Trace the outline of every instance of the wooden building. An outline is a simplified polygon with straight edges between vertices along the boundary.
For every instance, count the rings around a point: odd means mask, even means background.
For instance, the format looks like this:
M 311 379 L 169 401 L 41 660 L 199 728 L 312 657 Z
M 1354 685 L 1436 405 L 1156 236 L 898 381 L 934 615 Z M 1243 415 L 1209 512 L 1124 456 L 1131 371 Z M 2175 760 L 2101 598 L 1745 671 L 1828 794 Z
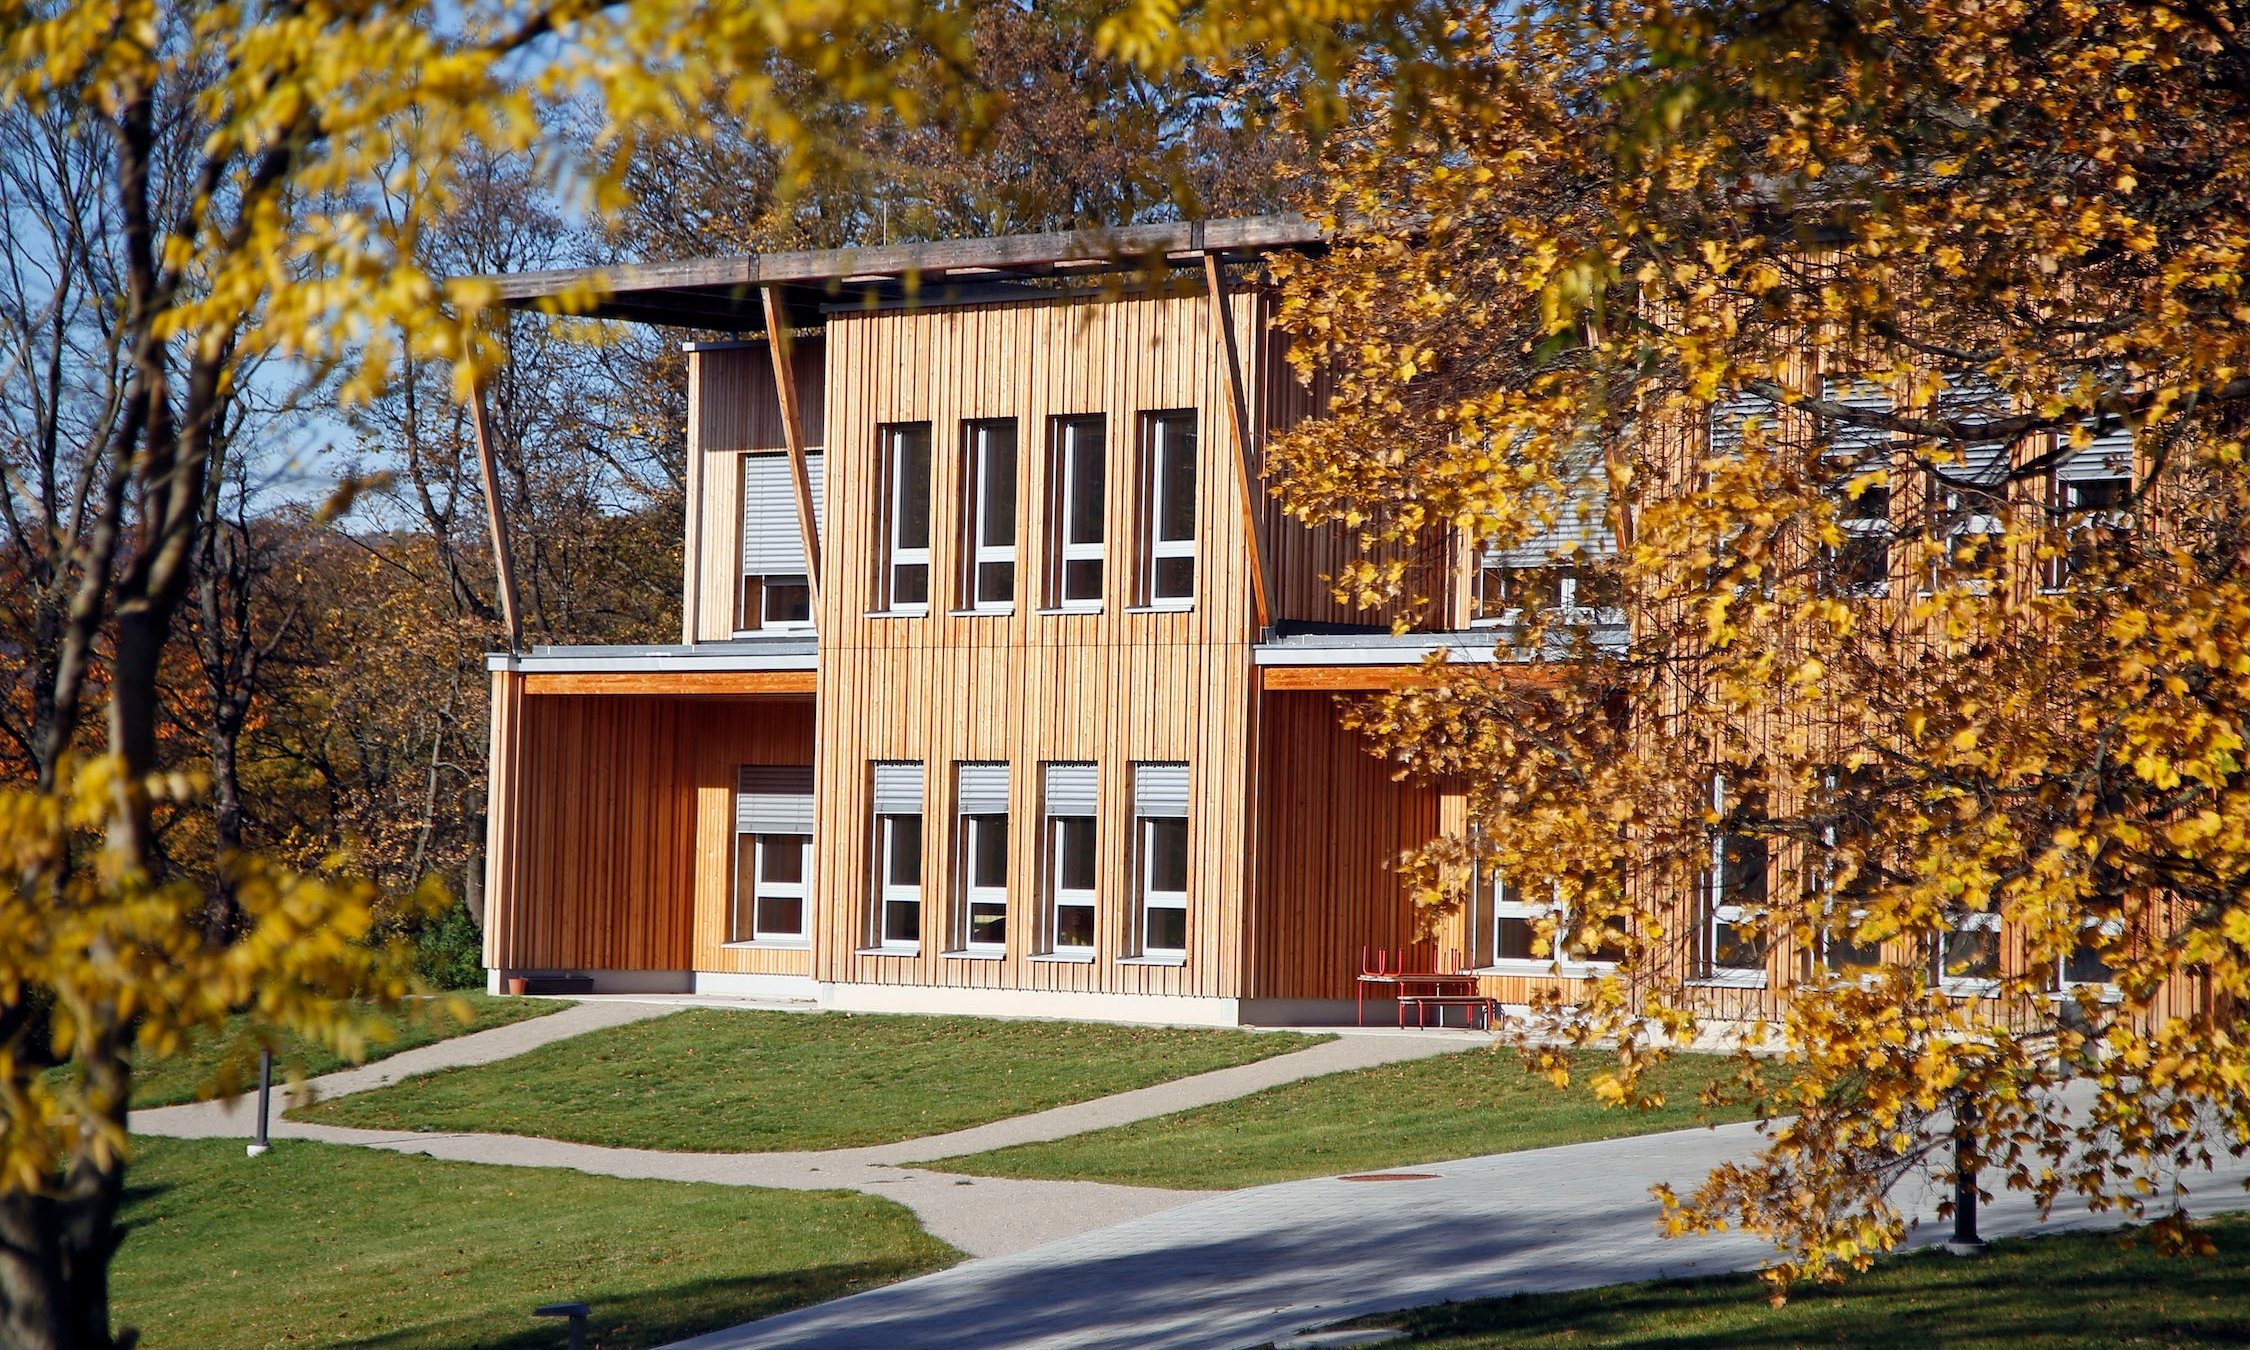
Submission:
M 1184 1023 L 1311 1022 L 1349 1017 L 1365 952 L 1413 943 L 1458 956 L 1503 1003 L 1601 966 L 1533 956 L 1530 911 L 1497 891 L 1436 920 L 1415 905 L 1392 867 L 1398 854 L 1464 821 L 1460 794 L 1399 780 L 1338 722 L 1336 695 L 1400 686 L 1437 650 L 1464 662 L 1510 662 L 1485 582 L 1521 560 L 1459 556 L 1456 584 L 1422 631 L 1394 634 L 1389 615 L 1346 609 L 1324 579 L 1353 556 L 1356 540 L 1285 520 L 1261 477 L 1260 447 L 1317 404 L 1289 367 L 1259 277 L 1266 254 L 1322 247 L 1310 224 L 1277 217 L 500 277 L 505 300 L 738 336 L 691 346 L 683 628 L 677 643 L 635 648 L 554 647 L 493 654 L 486 958 L 493 978 L 583 973 L 601 990 L 726 992 L 801 998 L 845 1009 L 1045 1015 Z M 1739 1016 L 1770 1016 L 1797 958 L 1779 949 L 1730 966 L 1715 939 L 1703 973 Z M 1695 922 L 1725 936 L 1722 896 Z

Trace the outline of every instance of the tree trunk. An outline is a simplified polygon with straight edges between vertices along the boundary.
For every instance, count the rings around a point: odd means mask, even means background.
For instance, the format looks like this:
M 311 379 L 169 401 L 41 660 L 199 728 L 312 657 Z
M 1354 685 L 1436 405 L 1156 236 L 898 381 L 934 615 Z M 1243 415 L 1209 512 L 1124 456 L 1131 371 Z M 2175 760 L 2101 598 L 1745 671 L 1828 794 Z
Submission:
M 113 1337 L 109 1325 L 108 1266 L 121 1236 L 114 1223 L 123 1196 L 124 1161 L 113 1155 L 102 1165 L 90 1149 L 82 1151 L 58 1186 L 46 1192 L 0 1192 L 0 1344 L 12 1350 L 128 1350 L 137 1337 L 130 1331 Z M 110 1050 L 90 1064 L 88 1085 L 91 1096 L 116 1102 L 110 1123 L 122 1131 L 130 1075 L 114 1035 L 104 1039 Z

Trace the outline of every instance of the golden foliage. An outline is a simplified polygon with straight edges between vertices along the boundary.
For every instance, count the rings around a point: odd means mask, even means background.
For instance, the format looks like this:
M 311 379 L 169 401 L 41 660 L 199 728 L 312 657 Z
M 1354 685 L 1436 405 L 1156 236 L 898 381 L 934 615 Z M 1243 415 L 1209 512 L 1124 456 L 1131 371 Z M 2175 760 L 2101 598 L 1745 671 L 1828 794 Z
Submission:
M 1337 589 L 1360 600 L 1448 593 L 1405 562 L 1452 538 L 1497 552 L 1541 545 L 1575 509 L 1594 512 L 1601 544 L 1571 562 L 1623 598 L 1605 640 L 1569 611 L 1519 616 L 1514 650 L 1558 679 L 1446 669 L 1439 685 L 1372 700 L 1351 715 L 1406 771 L 1466 785 L 1472 829 L 1408 860 L 1432 904 L 1456 904 L 1496 871 L 1557 903 L 1539 931 L 1549 957 L 1621 945 L 1624 960 L 1544 1008 L 1549 1029 L 1621 1047 L 1603 1097 L 1630 1101 L 1641 1065 L 1718 1024 L 1754 1020 L 1733 1093 L 1775 1117 L 1761 1157 L 1664 1199 L 1672 1232 L 1742 1225 L 1776 1240 L 1778 1282 L 1860 1266 L 1904 1235 L 1897 1187 L 1952 1168 L 1951 1112 L 1968 1102 L 1987 1183 L 2124 1211 L 2185 1210 L 2183 1162 L 2250 1141 L 2250 1056 L 2232 1022 L 2250 988 L 2250 574 L 2250 479 L 2242 467 L 2250 366 L 2250 79 L 2241 8 L 1904 0 L 1899 3 L 1448 6 L 1460 60 L 1403 93 L 1370 66 L 1360 117 L 1329 145 L 1322 216 L 1342 237 L 1328 256 L 1284 264 L 1282 314 L 1298 363 L 1335 379 L 1334 406 L 1268 451 L 1293 514 L 1357 529 L 1371 547 Z M 2105 454 L 2130 484 L 2098 500 L 2055 474 Z

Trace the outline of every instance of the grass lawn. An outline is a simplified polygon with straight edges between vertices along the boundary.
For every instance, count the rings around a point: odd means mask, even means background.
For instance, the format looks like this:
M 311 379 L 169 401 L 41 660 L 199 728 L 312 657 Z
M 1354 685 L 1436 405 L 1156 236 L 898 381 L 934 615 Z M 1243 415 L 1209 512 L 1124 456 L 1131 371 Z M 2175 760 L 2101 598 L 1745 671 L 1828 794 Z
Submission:
M 255 1088 L 258 1057 L 256 1045 L 247 1035 L 248 1019 L 236 1016 L 222 1034 L 193 1043 L 180 1055 L 135 1066 L 133 1106 L 144 1109 L 181 1103 L 211 1095 L 222 1068 L 230 1063 L 237 1074 L 235 1089 Z M 387 1017 L 397 1034 L 392 1041 L 370 1044 L 363 1062 L 372 1062 L 415 1047 L 548 1014 L 570 1005 L 552 1000 L 491 997 L 481 993 L 454 994 L 471 1008 L 476 1019 L 466 1026 L 448 1017 Z M 276 1083 L 293 1064 L 310 1077 L 350 1065 L 325 1047 L 290 1037 L 277 1053 Z
M 871 1145 L 941 1133 L 1295 1051 L 1324 1038 L 1292 1034 L 937 1017 L 695 1010 L 560 1042 L 495 1065 L 437 1072 L 293 1112 L 291 1118 L 370 1128 L 521 1133 L 604 1145 L 691 1151 L 771 1151 Z
M 2219 1248 L 2215 1259 L 2167 1258 L 2115 1234 L 2071 1234 L 1997 1242 L 1988 1257 L 1967 1261 L 1931 1251 L 1884 1261 L 1841 1287 L 1795 1289 L 1784 1308 L 1771 1308 L 1754 1276 L 1618 1285 L 1563 1294 L 1526 1295 L 1425 1308 L 1364 1322 L 1408 1327 L 1412 1343 L 1461 1350 L 1538 1347 L 1771 1347 L 1845 1344 L 1882 1350 L 2014 1350 L 2028 1346 L 2238 1346 L 2250 1344 L 2250 1219 L 2230 1216 L 2207 1225 Z
M 1303 1080 L 1216 1105 L 1047 1142 L 949 1158 L 925 1165 L 986 1176 L 1091 1180 L 1185 1189 L 1225 1189 L 1688 1127 L 1703 1122 L 1695 1092 L 1708 1078 L 1727 1072 L 1729 1061 L 1703 1056 L 1679 1055 L 1659 1073 L 1668 1104 L 1654 1113 L 1603 1109 L 1579 1083 L 1566 1092 L 1526 1072 L 1512 1050 L 1471 1050 Z M 1591 1069 L 1605 1057 L 1588 1052 L 1580 1061 Z
M 960 1255 L 924 1232 L 909 1211 L 888 1201 L 846 1192 L 797 1192 L 595 1177 L 567 1171 L 475 1165 L 300 1141 L 281 1141 L 265 1159 L 246 1160 L 241 1142 L 143 1139 L 129 1175 L 128 1234 L 112 1269 L 114 1319 L 141 1328 L 149 1350 L 234 1350 L 277 1345 L 549 1350 L 563 1343 L 563 1323 L 529 1316 L 542 1303 L 580 1299 L 592 1305 L 591 1341 L 605 1348 L 655 1345 L 942 1267 Z

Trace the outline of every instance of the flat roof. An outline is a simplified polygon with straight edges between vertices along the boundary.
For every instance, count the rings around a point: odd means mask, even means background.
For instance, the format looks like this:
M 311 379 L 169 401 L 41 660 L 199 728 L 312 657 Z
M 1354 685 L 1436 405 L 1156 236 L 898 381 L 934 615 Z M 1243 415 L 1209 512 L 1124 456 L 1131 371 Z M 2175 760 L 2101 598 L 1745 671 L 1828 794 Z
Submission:
M 1242 262 L 1276 250 L 1318 252 L 1327 242 L 1319 227 L 1294 214 L 813 251 L 781 252 L 505 274 L 480 278 L 496 287 L 502 303 L 512 308 L 557 309 L 593 317 L 734 333 L 765 331 L 761 287 L 774 286 L 790 327 L 815 328 L 837 307 L 959 303 L 1049 294 L 1040 284 L 1051 279 L 1199 266 L 1205 254 Z

